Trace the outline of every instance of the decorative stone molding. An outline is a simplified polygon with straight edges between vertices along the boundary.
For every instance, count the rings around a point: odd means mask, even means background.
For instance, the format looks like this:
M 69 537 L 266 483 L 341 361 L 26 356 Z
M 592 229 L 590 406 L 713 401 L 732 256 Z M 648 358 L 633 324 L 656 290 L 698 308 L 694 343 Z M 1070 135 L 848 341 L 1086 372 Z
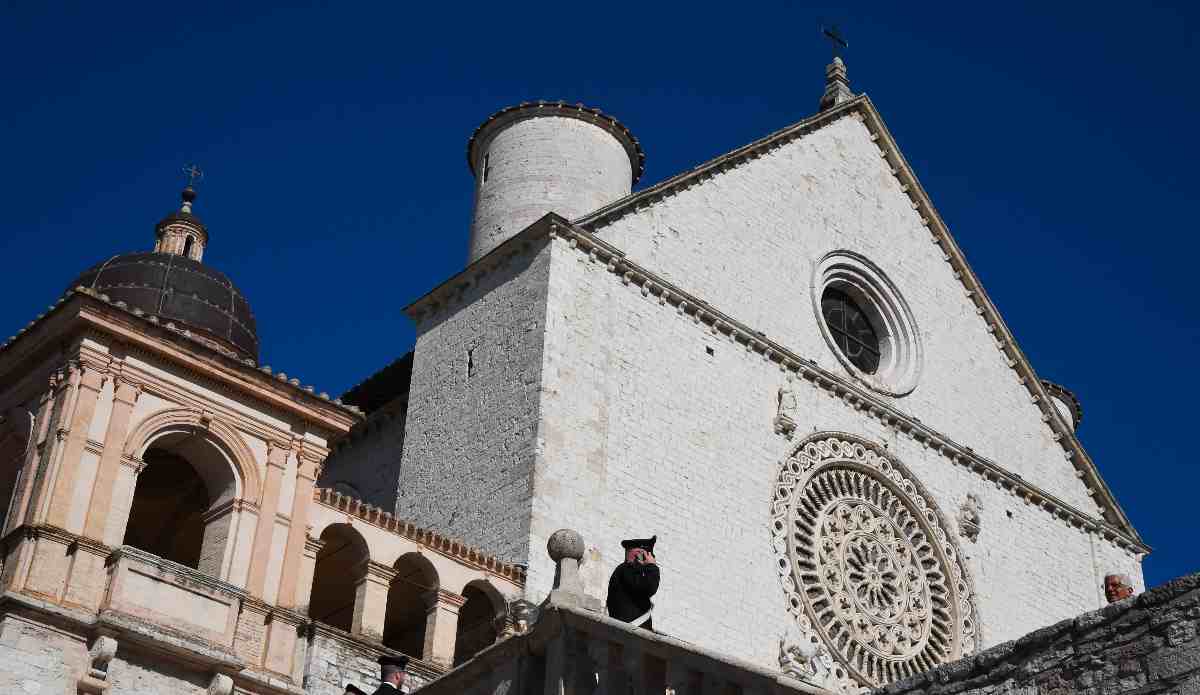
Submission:
M 976 619 L 970 583 L 952 538 L 945 532 L 939 512 L 910 474 L 869 442 L 845 433 L 823 433 L 807 438 L 780 467 L 771 506 L 773 548 L 789 610 L 805 638 L 819 640 L 838 662 L 831 674 L 842 690 L 893 682 L 974 652 L 976 645 Z
M 623 252 L 595 235 L 567 222 L 556 215 L 550 214 L 496 250 L 513 256 L 532 249 L 534 239 L 548 233 L 551 239 L 568 240 L 570 246 L 607 268 L 615 276 L 659 288 L 661 295 L 649 294 L 648 298 L 676 306 L 678 314 L 708 327 L 714 334 L 747 346 L 749 354 L 776 363 L 782 371 L 798 376 L 811 385 L 877 418 L 884 424 L 939 454 L 952 464 L 960 465 L 1026 502 L 1044 507 L 1056 519 L 1109 541 L 1131 553 L 1146 553 L 1150 550 L 1115 506 L 1101 506 L 1105 519 L 1098 519 L 1060 499 L 927 425 L 895 408 L 890 403 L 841 376 L 825 369 L 722 312 L 708 303 L 628 259 Z M 452 279 L 404 309 L 415 322 L 426 320 L 454 304 L 456 283 Z M 1060 439 L 1065 444 L 1068 440 L 1078 443 L 1073 436 Z M 1079 476 L 1085 478 L 1090 474 L 1078 469 Z M 1095 493 L 1104 496 L 1107 487 Z M 1067 452 L 1070 459 L 1080 458 Z
M 214 674 L 206 691 L 205 695 L 230 695 L 233 691 L 233 681 L 229 676 L 222 674 Z
M 498 575 L 523 586 L 526 576 L 525 569 L 519 565 L 509 564 L 459 539 L 449 537 L 398 518 L 380 508 L 368 504 L 359 499 L 347 496 L 328 488 L 316 488 L 313 492 L 313 501 L 318 503 L 442 553 L 455 558 L 472 567 Z
M 1050 402 L 1047 390 L 1022 351 L 909 165 L 868 97 L 860 95 L 668 179 L 601 208 L 574 222 L 591 236 L 596 230 L 748 161 L 753 160 L 846 117 L 862 122 L 879 148 L 881 158 L 909 198 L 923 225 L 930 229 L 932 243 L 941 247 L 943 260 L 949 264 L 980 317 L 996 340 L 996 347 L 1019 381 L 1029 392 L 1064 452 L 1091 489 L 1108 525 L 1095 531 L 1133 553 L 1147 553 L 1151 549 L 1144 544 L 1072 430 Z M 1087 528 L 1094 526 L 1088 515 L 1072 519 L 1072 523 Z M 613 272 L 625 273 L 620 262 L 609 266 Z M 613 248 L 617 258 L 624 258 L 623 252 Z M 665 283 L 665 287 L 675 291 L 672 283 Z M 602 252 L 598 260 L 606 261 Z M 583 244 L 586 253 L 590 244 Z
M 173 323 L 162 324 L 157 316 L 147 314 L 139 309 L 129 309 L 124 302 L 113 302 L 110 296 L 80 285 L 68 291 L 44 312 L 0 345 L 0 356 L 11 349 L 22 337 L 37 325 L 49 319 L 76 296 L 95 301 L 120 312 L 122 318 L 136 320 L 140 332 L 158 337 L 186 340 L 189 348 L 201 348 L 206 355 L 216 356 L 239 372 L 247 373 L 253 381 L 261 380 L 264 373 L 268 379 L 274 375 L 269 366 L 260 367 L 253 359 L 239 357 L 196 334 L 175 328 Z M 324 392 L 317 394 L 312 386 L 302 385 L 298 379 L 289 379 L 282 373 L 273 379 L 294 392 L 288 395 L 298 403 L 310 399 L 335 408 L 356 419 L 363 417 L 361 409 L 333 400 Z M 203 379 L 205 385 L 221 392 L 241 395 L 226 382 L 216 380 L 181 363 L 174 363 L 192 378 Z M 131 353 L 143 353 L 138 347 L 130 346 Z
M 881 269 L 861 254 L 843 250 L 825 254 L 814 267 L 812 283 L 812 303 L 817 324 L 829 348 L 836 358 L 853 377 L 870 388 L 889 396 L 904 396 L 916 388 L 923 366 L 923 351 L 919 333 L 911 310 L 899 291 Z M 836 344 L 823 313 L 822 302 L 825 290 L 838 290 L 854 299 L 866 316 L 879 339 L 880 358 L 876 373 L 867 373 L 858 368 Z
M 140 459 L 148 445 L 165 431 L 191 429 L 212 439 L 226 451 L 237 470 L 237 476 L 241 487 L 240 496 L 245 500 L 259 500 L 261 485 L 258 467 L 255 457 L 242 436 L 231 426 L 203 411 L 184 408 L 175 408 L 161 411 L 146 417 L 135 427 L 131 429 L 124 446 L 124 457 Z

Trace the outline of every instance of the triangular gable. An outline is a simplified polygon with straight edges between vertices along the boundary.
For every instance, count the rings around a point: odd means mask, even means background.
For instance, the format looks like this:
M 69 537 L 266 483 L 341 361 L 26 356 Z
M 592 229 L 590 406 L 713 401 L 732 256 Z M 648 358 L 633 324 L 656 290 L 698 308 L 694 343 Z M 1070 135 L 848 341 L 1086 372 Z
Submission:
M 577 221 L 577 225 L 592 233 L 625 215 L 652 205 L 677 191 L 694 185 L 847 116 L 862 120 L 911 202 L 914 210 L 930 233 L 979 314 L 987 323 L 999 349 L 1042 414 L 1042 420 L 1047 424 L 1110 526 L 1102 531 L 1112 538 L 1117 531 L 1140 552 L 1149 552 L 1070 426 L 1054 405 L 1049 393 L 1016 341 L 900 151 L 867 95 L 861 95 L 637 193 L 615 202 Z

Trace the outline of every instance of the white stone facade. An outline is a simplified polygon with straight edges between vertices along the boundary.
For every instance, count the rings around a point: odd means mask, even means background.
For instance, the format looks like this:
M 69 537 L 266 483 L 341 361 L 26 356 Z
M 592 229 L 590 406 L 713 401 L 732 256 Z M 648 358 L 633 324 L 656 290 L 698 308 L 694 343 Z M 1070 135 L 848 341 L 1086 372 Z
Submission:
M 477 130 L 467 153 L 478 180 L 469 267 L 407 308 L 417 327 L 416 349 L 360 391 L 373 397 L 369 415 L 152 317 L 90 289 L 73 291 L 0 351 L 0 494 L 7 505 L 0 527 L 0 692 L 338 694 L 348 681 L 371 686 L 374 659 L 381 653 L 409 653 L 414 685 L 426 682 L 508 636 L 524 632 L 531 601 L 569 597 L 555 621 L 602 600 L 623 538 L 656 535 L 663 580 L 653 623 L 674 645 L 743 661 L 743 673 L 773 679 L 784 643 L 846 635 L 885 654 L 866 666 L 834 653 L 828 683 L 841 690 L 890 681 L 1103 605 L 1105 574 L 1129 574 L 1140 591 L 1143 546 L 1073 433 L 1082 411 L 1070 392 L 1037 379 L 866 98 L 846 94 L 817 116 L 631 197 L 642 166 L 640 146 L 622 126 L 594 110 L 557 104 L 524 105 L 500 112 Z M 153 475 L 164 456 L 183 459 L 207 501 L 191 512 L 202 534 L 195 559 L 154 554 L 129 530 L 135 507 L 154 509 Z M 882 368 L 863 372 L 834 345 L 820 306 L 825 287 L 847 288 L 877 306 Z M 576 580 L 577 536 L 558 568 L 542 549 L 564 527 L 586 539 Z
M 778 640 L 791 625 L 771 546 L 770 501 L 779 466 L 809 434 L 845 432 L 872 443 L 907 469 L 927 492 L 963 560 L 977 617 L 978 646 L 986 647 L 1101 605 L 1104 574 L 1127 572 L 1141 589 L 1140 543 L 1114 535 L 1120 512 L 1097 504 L 1098 491 L 1055 404 L 1040 403 L 987 303 L 966 286 L 948 248 L 878 145 L 878 136 L 848 110 L 802 136 L 781 141 L 614 214 L 603 210 L 581 222 L 588 231 L 553 232 L 550 217 L 501 247 L 504 265 L 478 264 L 410 308 L 418 329 L 413 400 L 400 494 L 428 495 L 434 478 L 451 475 L 470 501 L 473 516 L 463 520 L 445 508 L 400 506 L 402 513 L 530 564 L 526 598 L 540 601 L 552 586 L 554 566 L 540 551 L 555 529 L 573 527 L 588 540 L 582 574 L 588 593 L 603 598 L 610 570 L 621 558 L 619 539 L 657 533 L 664 577 L 654 627 L 684 640 L 768 666 L 778 659 Z M 859 255 L 881 270 L 911 312 L 922 361 L 915 387 L 899 396 L 879 391 L 847 372 L 822 334 L 814 268 L 832 251 Z M 459 375 L 466 345 L 500 345 L 525 378 L 494 391 L 494 381 L 465 387 Z M 523 495 L 504 482 L 532 476 Z M 424 417 L 428 436 L 412 437 L 414 424 Z M 964 504 L 971 508 L 970 529 L 958 521 Z

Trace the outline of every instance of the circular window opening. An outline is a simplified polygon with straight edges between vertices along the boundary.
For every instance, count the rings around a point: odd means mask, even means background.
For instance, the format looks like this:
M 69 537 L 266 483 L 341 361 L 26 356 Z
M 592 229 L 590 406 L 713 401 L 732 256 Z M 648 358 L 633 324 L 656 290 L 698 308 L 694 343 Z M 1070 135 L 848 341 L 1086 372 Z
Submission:
M 879 367 L 881 345 L 875 330 L 865 313 L 849 294 L 830 286 L 823 292 L 821 303 L 823 315 L 836 347 L 859 369 L 867 374 L 875 374 Z
M 893 396 L 903 396 L 915 389 L 921 368 L 922 352 L 912 314 L 896 288 L 878 267 L 860 255 L 845 250 L 826 255 L 817 266 L 814 279 L 814 305 L 822 332 L 834 355 L 853 376 L 872 389 Z

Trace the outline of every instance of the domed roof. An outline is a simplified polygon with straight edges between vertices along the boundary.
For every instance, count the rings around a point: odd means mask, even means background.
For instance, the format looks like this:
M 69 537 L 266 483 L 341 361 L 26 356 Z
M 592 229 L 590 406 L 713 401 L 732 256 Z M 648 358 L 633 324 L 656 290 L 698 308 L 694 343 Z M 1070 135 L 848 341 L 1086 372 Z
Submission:
M 165 321 L 172 321 L 213 340 L 243 357 L 258 359 L 258 341 L 254 316 L 245 297 L 225 275 L 209 266 L 178 254 L 153 252 L 141 252 L 115 256 L 86 270 L 67 289 L 83 286 L 108 295 L 114 301 L 125 301 L 131 309 L 140 309 Z

